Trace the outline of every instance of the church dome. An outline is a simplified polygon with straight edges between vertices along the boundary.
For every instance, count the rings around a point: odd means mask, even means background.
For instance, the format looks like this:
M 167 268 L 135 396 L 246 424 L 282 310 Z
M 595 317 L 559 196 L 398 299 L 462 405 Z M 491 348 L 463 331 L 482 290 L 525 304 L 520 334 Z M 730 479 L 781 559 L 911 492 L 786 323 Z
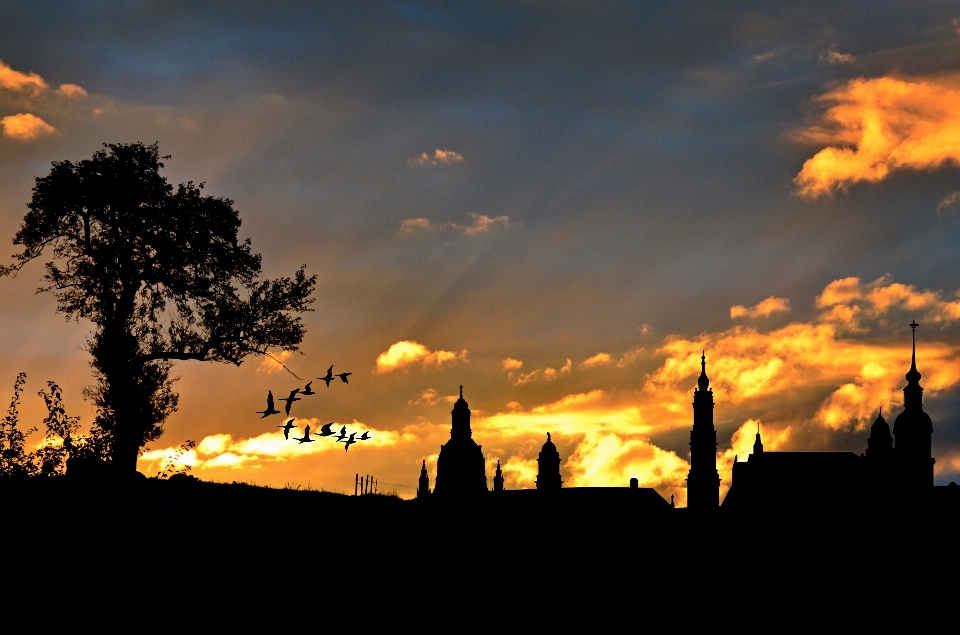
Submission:
M 551 435 L 548 431 L 547 436 L 547 440 L 542 447 L 539 456 L 540 459 L 553 459 L 559 463 L 559 453 L 551 438 Z
M 889 426 L 883 417 L 881 412 L 871 426 L 871 436 L 877 435 L 878 436 L 883 436 L 890 437 L 890 431 Z
M 461 384 L 459 397 L 455 403 L 452 413 L 462 412 L 464 411 L 469 412 L 468 404 L 465 400 L 463 396 L 463 387 Z

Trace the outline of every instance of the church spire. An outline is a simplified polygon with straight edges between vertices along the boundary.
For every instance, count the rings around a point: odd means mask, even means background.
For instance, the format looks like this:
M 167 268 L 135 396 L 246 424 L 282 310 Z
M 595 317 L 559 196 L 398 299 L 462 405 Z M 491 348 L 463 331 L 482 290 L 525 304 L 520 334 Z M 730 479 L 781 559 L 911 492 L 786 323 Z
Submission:
M 916 350 L 915 333 L 916 329 L 919 325 L 914 320 L 910 325 L 912 333 L 912 353 L 911 368 L 905 376 L 909 383 L 918 383 L 921 377 L 921 376 L 916 367 Z
M 757 432 L 753 449 L 753 454 L 759 454 L 763 453 L 763 445 L 761 440 L 760 427 L 760 423 L 758 420 L 757 427 Z
M 916 363 L 916 342 L 915 333 L 916 329 L 919 325 L 914 320 L 910 325 L 912 333 L 912 353 L 910 370 L 906 373 L 905 377 L 908 383 L 904 389 L 904 405 L 908 408 L 922 408 L 922 397 L 923 389 L 920 385 L 921 373 L 917 370 Z
M 503 478 L 500 462 L 498 458 L 495 475 L 493 480 L 494 486 L 494 491 L 497 492 L 503 491 L 504 487 L 504 476 Z
M 687 478 L 688 498 L 688 507 L 706 509 L 719 507 L 719 487 L 720 479 L 716 464 L 717 436 L 713 421 L 714 395 L 709 386 L 709 379 L 706 373 L 705 350 L 701 357 L 701 371 L 693 397 L 693 427 L 690 438 L 690 471 Z

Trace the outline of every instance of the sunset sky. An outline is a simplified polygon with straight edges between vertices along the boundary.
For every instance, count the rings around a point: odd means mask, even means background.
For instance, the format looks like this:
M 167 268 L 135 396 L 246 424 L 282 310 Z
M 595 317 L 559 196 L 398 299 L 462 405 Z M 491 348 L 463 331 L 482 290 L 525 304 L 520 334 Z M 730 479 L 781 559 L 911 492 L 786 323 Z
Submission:
M 919 323 L 917 360 L 934 429 L 935 481 L 942 486 L 960 475 L 960 2 L 716 3 L 704 2 L 357 2 L 334 3 L 10 2 L 0 6 L 0 252 L 6 265 L 36 177 L 48 174 L 51 161 L 88 159 L 105 142 L 158 142 L 170 182 L 206 182 L 204 193 L 232 198 L 268 276 L 291 275 L 301 263 L 318 276 L 317 300 L 300 353 L 281 358 L 307 382 L 333 368 L 354 374 L 293 405 L 300 425 L 333 422 L 374 435 L 345 453 L 341 444 L 284 442 L 277 417 L 260 420 L 268 389 L 278 397 L 303 384 L 268 359 L 250 358 L 240 366 L 187 362 L 176 365 L 180 406 L 139 464 L 151 476 L 173 449 L 189 438 L 199 445 L 184 458 L 201 479 L 352 491 L 355 473 L 373 474 L 384 489 L 411 498 L 423 459 L 433 480 L 439 446 L 449 438 L 450 410 L 462 383 L 491 478 L 499 458 L 508 488 L 533 487 L 538 451 L 550 431 L 563 459 L 561 470 L 566 486 L 626 485 L 632 477 L 685 505 L 692 395 L 704 349 L 717 403 L 718 463 L 726 492 L 733 457 L 748 455 L 759 422 L 767 450 L 865 450 L 868 428 L 881 406 L 889 422 L 901 411 L 913 318 Z M 0 395 L 7 404 L 18 371 L 28 374 L 21 414 L 26 425 L 40 425 L 45 410 L 38 392 L 52 379 L 64 387 L 67 410 L 89 427 L 94 412 L 80 391 L 92 382 L 85 339 L 92 325 L 65 321 L 50 294 L 35 295 L 44 264 L 35 260 L 15 278 L 0 279 Z

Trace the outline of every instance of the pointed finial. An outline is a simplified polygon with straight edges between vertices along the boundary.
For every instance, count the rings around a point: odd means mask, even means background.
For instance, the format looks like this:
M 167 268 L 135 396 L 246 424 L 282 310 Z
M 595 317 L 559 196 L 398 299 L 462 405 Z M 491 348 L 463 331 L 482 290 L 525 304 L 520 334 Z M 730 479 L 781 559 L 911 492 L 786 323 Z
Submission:
M 548 441 L 549 443 L 551 440 L 551 436 L 550 432 L 547 433 Z
M 919 325 L 913 320 L 910 325 L 912 332 L 912 350 L 911 367 L 906 375 L 906 379 L 911 383 L 918 383 L 922 375 L 917 371 L 916 364 L 916 350 L 915 333 L 916 329 Z
M 460 397 L 462 400 L 463 396 L 463 385 L 460 385 Z
M 698 379 L 698 388 L 703 391 L 706 391 L 709 386 L 709 379 L 706 373 L 705 350 L 702 352 L 701 361 L 702 371 L 700 376 Z

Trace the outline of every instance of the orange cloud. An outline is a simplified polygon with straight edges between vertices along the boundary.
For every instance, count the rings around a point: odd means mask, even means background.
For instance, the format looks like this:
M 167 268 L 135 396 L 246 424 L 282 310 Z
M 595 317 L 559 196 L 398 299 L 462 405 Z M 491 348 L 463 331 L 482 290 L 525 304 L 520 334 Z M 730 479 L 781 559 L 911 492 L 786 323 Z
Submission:
M 601 352 L 582 361 L 580 365 L 584 368 L 591 368 L 597 366 L 606 365 L 611 362 L 611 355 Z
M 511 358 L 507 358 L 501 361 L 503 370 L 507 370 L 518 369 L 523 366 L 523 361 Z
M 785 298 L 778 298 L 774 296 L 770 296 L 753 307 L 749 308 L 742 305 L 736 305 L 730 308 L 730 315 L 731 319 L 742 317 L 754 318 L 759 317 L 766 317 L 778 312 L 785 312 L 790 310 L 789 304 L 789 300 Z
M 441 350 L 431 351 L 426 346 L 414 341 L 404 340 L 391 345 L 389 349 L 377 357 L 375 371 L 379 373 L 385 373 L 415 365 L 440 367 L 445 364 L 454 364 L 460 361 L 467 361 L 467 349 L 463 350 L 459 353 Z
M 413 165 L 438 167 L 439 166 L 448 166 L 463 163 L 464 159 L 462 155 L 454 151 L 443 150 L 436 148 L 432 155 L 426 152 L 422 153 L 417 157 L 408 159 L 408 163 Z
M 831 195 L 859 182 L 875 183 L 884 180 L 891 172 L 908 169 L 920 170 L 960 163 L 960 74 L 927 79 L 900 79 L 892 77 L 853 80 L 819 97 L 817 101 L 834 104 L 825 112 L 823 125 L 811 127 L 800 135 L 807 140 L 828 145 L 806 161 L 794 181 L 801 196 L 810 199 Z
M 49 87 L 40 75 L 32 72 L 28 73 L 24 73 L 15 70 L 0 60 L 0 88 L 13 91 L 31 91 L 38 92 Z
M 549 381 L 555 380 L 561 374 L 570 372 L 572 368 L 572 361 L 568 358 L 564 366 L 559 369 L 548 367 L 544 369 L 538 369 L 524 374 L 520 374 L 513 386 L 518 386 L 542 379 Z M 512 379 L 512 374 L 509 375 Z
M 288 351 L 280 351 L 269 356 L 264 355 L 255 372 L 271 374 L 284 370 L 283 363 L 292 356 L 292 352 Z
M 55 129 L 40 118 L 28 113 L 21 113 L 19 114 L 7 116 L 0 119 L 0 126 L 2 126 L 4 135 L 11 138 L 23 141 L 27 141 L 32 140 L 40 136 L 53 133 Z

